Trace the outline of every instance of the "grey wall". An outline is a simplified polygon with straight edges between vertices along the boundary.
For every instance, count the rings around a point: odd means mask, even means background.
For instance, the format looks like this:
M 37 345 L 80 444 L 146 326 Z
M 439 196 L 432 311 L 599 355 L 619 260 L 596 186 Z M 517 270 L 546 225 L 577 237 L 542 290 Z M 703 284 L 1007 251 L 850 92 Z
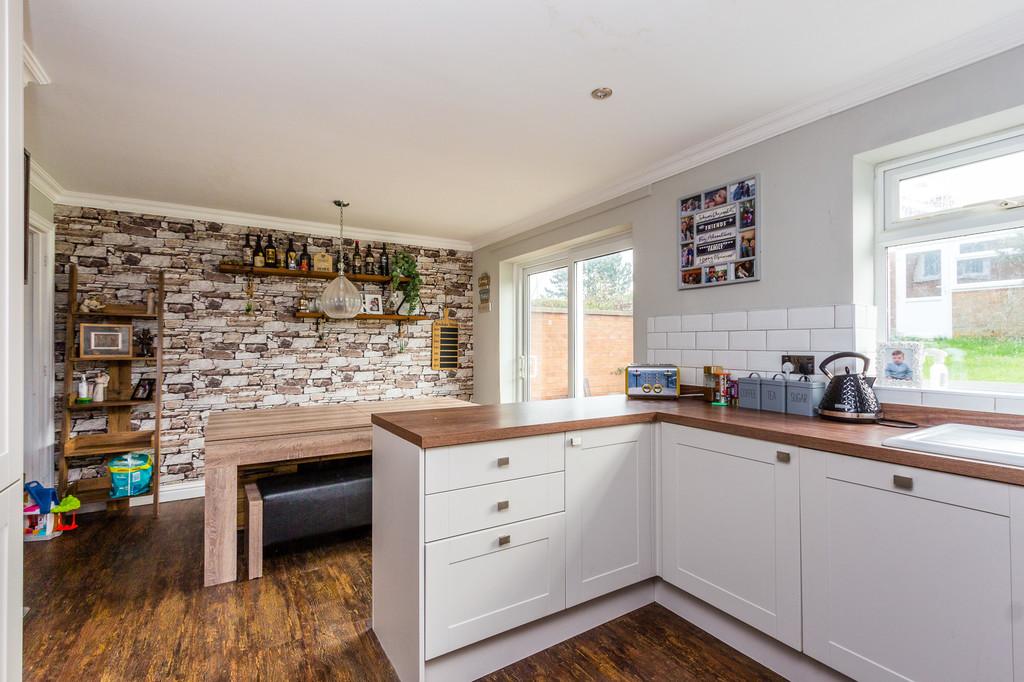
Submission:
M 603 211 L 599 208 L 482 249 L 475 254 L 475 276 L 487 271 L 492 277 L 492 312 L 476 314 L 475 400 L 481 403 L 513 399 L 512 327 L 514 315 L 511 260 L 549 246 L 626 225 L 632 229 L 635 248 L 635 357 L 645 359 L 645 318 L 656 315 L 840 303 L 873 303 L 872 267 L 873 245 L 870 199 L 872 164 L 856 156 L 1024 104 L 1024 48 L 1018 48 L 813 123 L 653 184 L 648 197 L 638 192 L 634 201 Z M 761 282 L 683 292 L 676 289 L 676 200 L 683 195 L 760 172 L 762 223 L 760 238 L 762 276 Z

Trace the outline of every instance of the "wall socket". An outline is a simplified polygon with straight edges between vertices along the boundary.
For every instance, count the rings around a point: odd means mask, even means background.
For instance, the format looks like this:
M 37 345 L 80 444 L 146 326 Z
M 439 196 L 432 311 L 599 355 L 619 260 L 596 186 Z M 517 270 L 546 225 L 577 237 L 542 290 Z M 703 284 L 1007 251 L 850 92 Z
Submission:
M 794 366 L 794 372 L 803 375 L 813 375 L 815 371 L 813 355 L 795 355 L 785 354 L 781 356 L 783 365 L 788 362 Z

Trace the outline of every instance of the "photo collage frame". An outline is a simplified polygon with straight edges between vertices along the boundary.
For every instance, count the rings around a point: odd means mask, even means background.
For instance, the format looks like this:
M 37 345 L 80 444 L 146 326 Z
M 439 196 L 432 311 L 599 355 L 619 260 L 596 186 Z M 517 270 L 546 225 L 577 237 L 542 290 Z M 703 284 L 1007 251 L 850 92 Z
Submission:
M 759 175 L 752 175 L 744 178 L 681 197 L 678 202 L 677 239 L 678 288 L 682 290 L 755 281 L 759 281 L 760 231 L 761 222 L 760 201 L 761 184 Z

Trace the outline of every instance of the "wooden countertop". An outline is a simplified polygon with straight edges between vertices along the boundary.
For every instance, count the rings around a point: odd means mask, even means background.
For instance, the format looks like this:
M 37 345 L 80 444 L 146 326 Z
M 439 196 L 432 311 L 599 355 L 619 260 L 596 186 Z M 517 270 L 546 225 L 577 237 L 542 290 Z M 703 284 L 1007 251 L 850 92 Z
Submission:
M 849 424 L 793 415 L 713 406 L 699 399 L 664 401 L 629 400 L 623 396 L 600 397 L 476 406 L 373 415 L 373 423 L 423 448 L 430 448 L 617 425 L 660 421 L 775 442 L 785 445 L 809 448 L 920 468 L 1020 485 L 1024 485 L 1024 468 L 910 451 L 883 446 L 881 441 L 905 431 L 874 424 Z M 915 408 L 909 413 L 895 414 L 897 406 L 887 406 L 891 417 L 909 419 L 930 425 L 950 421 L 988 425 L 1024 430 L 1024 417 L 1002 415 L 995 417 L 983 413 Z

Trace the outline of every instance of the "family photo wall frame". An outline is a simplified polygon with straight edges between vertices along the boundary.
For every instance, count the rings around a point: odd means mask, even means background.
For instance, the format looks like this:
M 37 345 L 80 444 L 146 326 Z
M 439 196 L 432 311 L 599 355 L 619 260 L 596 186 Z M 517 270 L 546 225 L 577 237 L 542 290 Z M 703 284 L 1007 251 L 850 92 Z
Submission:
M 747 176 L 684 195 L 677 201 L 677 289 L 684 290 L 756 281 L 760 280 L 761 228 L 763 220 L 761 196 L 763 189 L 759 173 Z

